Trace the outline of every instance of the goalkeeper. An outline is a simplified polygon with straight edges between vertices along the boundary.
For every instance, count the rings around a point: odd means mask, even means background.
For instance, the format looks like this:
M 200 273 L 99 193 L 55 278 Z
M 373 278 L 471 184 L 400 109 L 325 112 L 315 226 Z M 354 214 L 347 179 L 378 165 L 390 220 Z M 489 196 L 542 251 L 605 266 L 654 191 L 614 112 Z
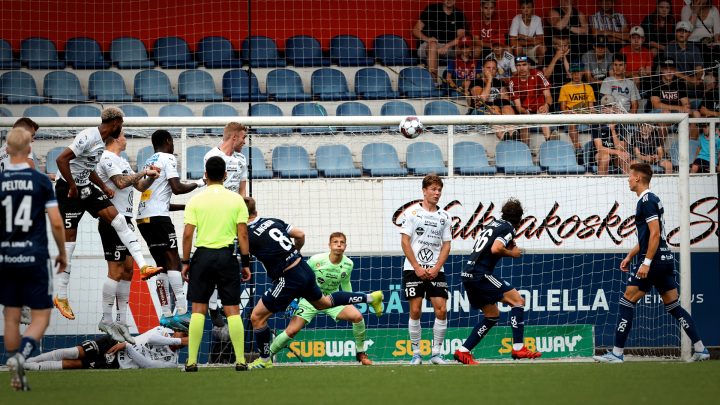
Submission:
M 286 346 L 305 326 L 311 322 L 318 313 L 325 313 L 336 321 L 341 320 L 353 322 L 353 333 L 356 345 L 356 360 L 363 365 L 372 365 L 372 361 L 368 357 L 365 346 L 366 334 L 365 322 L 359 310 L 354 305 L 348 305 L 319 310 L 305 299 L 300 299 L 299 305 L 286 329 L 274 339 L 270 347 L 271 353 L 276 354 Z M 329 244 L 330 252 L 314 255 L 308 259 L 308 264 L 314 271 L 317 283 L 324 295 L 328 295 L 341 289 L 348 292 L 352 291 L 350 277 L 354 264 L 344 253 L 346 249 L 346 236 L 340 232 L 333 232 L 329 238 Z

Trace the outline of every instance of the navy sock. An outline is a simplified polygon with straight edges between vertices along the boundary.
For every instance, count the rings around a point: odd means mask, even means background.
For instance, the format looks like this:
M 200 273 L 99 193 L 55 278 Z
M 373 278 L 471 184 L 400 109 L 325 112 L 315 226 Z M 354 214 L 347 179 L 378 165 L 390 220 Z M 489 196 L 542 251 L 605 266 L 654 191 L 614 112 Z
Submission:
M 464 347 L 471 351 L 479 344 L 482 339 L 486 336 L 490 329 L 496 325 L 499 319 L 498 317 L 488 318 L 490 317 L 485 317 L 481 323 L 476 324 L 471 333 L 468 337 L 463 344 L 463 348 Z
M 524 344 L 524 308 L 521 306 L 511 308 L 510 313 L 510 323 L 512 328 L 513 340 L 513 344 Z
M 270 347 L 271 335 L 271 331 L 266 324 L 263 328 L 259 329 L 254 329 L 254 333 L 256 342 L 260 351 L 260 356 L 263 358 L 268 358 L 271 356 Z
M 680 306 L 680 302 L 677 300 L 665 305 L 665 310 L 678 320 L 682 329 L 684 330 L 687 335 L 691 340 L 693 344 L 694 343 L 700 340 L 700 337 L 692 317 L 685 309 Z
M 333 306 L 339 306 L 351 304 L 363 303 L 367 302 L 367 294 L 363 293 L 340 291 L 338 291 L 331 294 L 330 297 L 333 303 Z
M 621 297 L 619 303 L 618 319 L 617 323 L 614 346 L 620 348 L 624 348 L 632 326 L 636 304 L 631 302 L 624 297 Z
M 20 347 L 18 351 L 22 354 L 25 359 L 29 358 L 34 351 L 37 346 L 37 341 L 31 337 L 23 336 L 21 342 Z

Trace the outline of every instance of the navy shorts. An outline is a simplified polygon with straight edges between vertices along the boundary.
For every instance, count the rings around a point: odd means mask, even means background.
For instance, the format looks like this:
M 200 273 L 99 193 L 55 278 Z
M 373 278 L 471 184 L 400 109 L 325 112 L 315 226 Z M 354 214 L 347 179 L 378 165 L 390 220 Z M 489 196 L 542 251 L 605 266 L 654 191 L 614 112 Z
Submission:
M 0 304 L 9 307 L 20 307 L 27 306 L 33 309 L 48 309 L 53 307 L 52 296 L 53 296 L 52 281 L 52 264 L 49 258 L 31 266 L 13 267 L 6 265 L 0 265 Z
M 463 278 L 463 284 L 467 293 L 468 299 L 471 306 L 476 309 L 480 309 L 485 306 L 494 304 L 502 300 L 505 293 L 514 289 L 510 284 L 503 280 L 492 275 L 485 275 L 481 274 L 472 279 Z
M 281 277 L 273 281 L 271 288 L 265 292 L 261 299 L 266 308 L 272 313 L 283 312 L 295 298 L 304 298 L 311 303 L 320 299 L 323 295 L 316 281 L 314 273 L 305 261 L 301 260 L 297 265 L 284 272 Z
M 676 280 L 674 266 L 673 262 L 653 262 L 648 273 L 648 278 L 640 279 L 635 276 L 636 273 L 642 263 L 640 263 L 635 267 L 635 271 L 631 274 L 628 280 L 628 286 L 637 286 L 642 291 L 646 293 L 650 291 L 653 285 L 660 294 L 664 293 L 673 289 L 678 289 L 678 284 Z

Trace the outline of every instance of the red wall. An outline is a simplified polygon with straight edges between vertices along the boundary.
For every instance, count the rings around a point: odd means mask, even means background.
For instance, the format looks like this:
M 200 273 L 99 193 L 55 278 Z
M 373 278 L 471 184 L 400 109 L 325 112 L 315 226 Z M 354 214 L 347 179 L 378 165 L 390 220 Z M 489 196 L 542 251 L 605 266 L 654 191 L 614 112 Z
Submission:
M 99 41 L 104 50 L 109 50 L 111 39 L 122 36 L 133 36 L 142 39 L 150 49 L 155 39 L 164 36 L 179 36 L 184 38 L 194 51 L 195 44 L 204 36 L 219 35 L 229 38 L 237 49 L 247 34 L 248 0 L 164 1 L 127 0 L 120 1 L 68 0 L 3 0 L 0 4 L 0 37 L 10 41 L 14 49 L 19 49 L 21 39 L 33 36 L 48 37 L 55 41 L 59 50 L 64 49 L 65 40 L 77 36 L 89 36 Z M 358 35 L 370 47 L 375 36 L 391 32 L 411 39 L 411 30 L 423 7 L 434 1 L 424 0 L 413 1 L 391 0 L 253 0 L 252 5 L 252 34 L 269 36 L 277 40 L 278 46 L 283 47 L 285 39 L 294 35 L 308 34 L 320 39 L 323 47 L 328 48 L 330 37 L 343 33 Z M 655 0 L 628 1 L 617 0 L 617 9 L 625 14 L 631 24 L 638 24 L 647 13 L 654 8 Z M 498 0 L 498 17 L 509 22 L 518 11 L 517 0 Z M 471 19 L 479 17 L 480 1 L 458 0 L 458 5 Z M 547 18 L 550 7 L 557 5 L 557 0 L 535 0 L 537 14 Z M 586 16 L 595 12 L 595 0 L 575 0 Z M 682 1 L 675 0 L 678 16 Z

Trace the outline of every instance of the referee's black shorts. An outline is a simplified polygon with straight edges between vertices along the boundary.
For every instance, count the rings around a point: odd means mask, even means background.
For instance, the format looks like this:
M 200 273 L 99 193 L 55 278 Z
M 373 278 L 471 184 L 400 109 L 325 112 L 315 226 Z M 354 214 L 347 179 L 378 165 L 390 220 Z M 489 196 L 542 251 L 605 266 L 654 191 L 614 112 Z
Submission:
M 239 305 L 241 293 L 241 278 L 240 267 L 236 257 L 233 253 L 235 247 L 231 245 L 223 248 L 214 249 L 198 247 L 191 260 L 189 273 L 188 296 L 189 302 L 207 303 L 217 286 L 218 295 L 224 306 Z

